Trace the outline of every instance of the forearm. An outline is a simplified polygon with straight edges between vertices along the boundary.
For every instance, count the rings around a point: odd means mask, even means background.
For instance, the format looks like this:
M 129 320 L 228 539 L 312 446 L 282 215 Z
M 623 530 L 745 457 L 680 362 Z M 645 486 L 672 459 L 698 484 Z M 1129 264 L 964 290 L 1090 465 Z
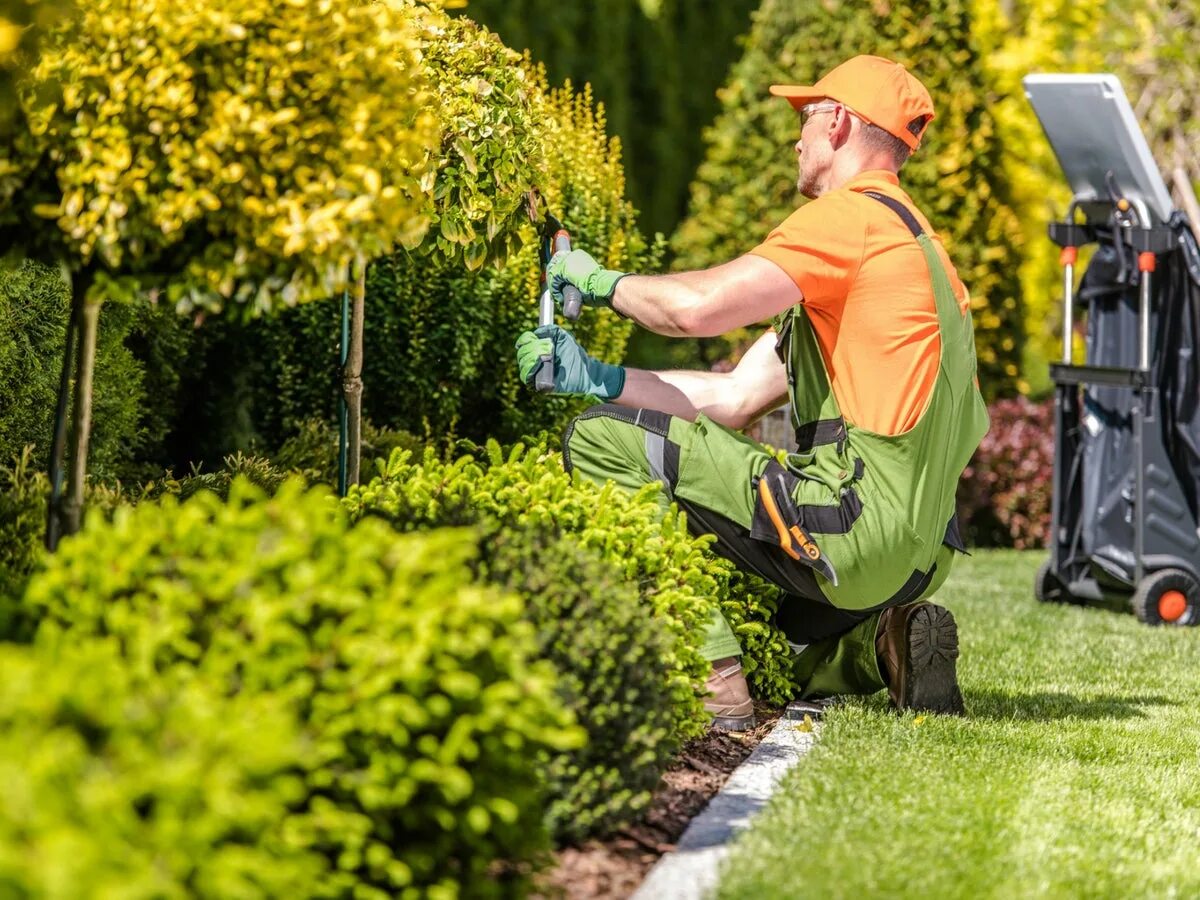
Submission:
M 746 428 L 778 403 L 772 402 L 757 410 L 747 408 L 739 392 L 732 383 L 731 374 L 690 370 L 656 371 L 627 368 L 624 386 L 621 394 L 613 402 L 626 407 L 655 409 L 691 421 L 700 413 L 719 423 L 735 429 Z
M 613 308 L 648 330 L 658 334 L 675 337 L 696 336 L 697 321 L 706 308 L 707 287 L 703 272 L 650 276 L 628 275 L 619 280 L 612 299 Z

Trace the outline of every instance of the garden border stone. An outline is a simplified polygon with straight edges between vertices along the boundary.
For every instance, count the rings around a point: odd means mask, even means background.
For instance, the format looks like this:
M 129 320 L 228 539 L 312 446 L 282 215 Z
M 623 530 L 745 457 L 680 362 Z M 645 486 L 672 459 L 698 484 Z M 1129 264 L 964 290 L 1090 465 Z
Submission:
M 698 900 L 711 896 L 719 883 L 720 865 L 729 852 L 733 839 L 749 825 L 751 820 L 770 800 L 783 777 L 814 744 L 820 729 L 819 721 L 806 723 L 785 715 L 742 765 L 735 770 L 721 790 L 689 825 L 672 852 L 665 854 L 651 870 L 630 900 Z

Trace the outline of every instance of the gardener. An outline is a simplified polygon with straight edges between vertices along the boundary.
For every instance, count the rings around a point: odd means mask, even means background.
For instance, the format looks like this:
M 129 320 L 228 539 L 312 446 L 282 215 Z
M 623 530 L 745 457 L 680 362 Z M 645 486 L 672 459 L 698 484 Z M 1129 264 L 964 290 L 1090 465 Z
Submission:
M 843 63 L 812 86 L 771 86 L 771 94 L 787 98 L 800 115 L 798 190 L 811 199 L 744 256 L 706 271 L 644 277 L 606 270 L 581 249 L 555 257 L 549 270 L 556 292 L 569 282 L 579 287 L 588 305 L 609 306 L 659 335 L 705 337 L 772 318 L 773 326 L 748 349 L 732 372 L 648 371 L 606 364 L 589 357 L 569 333 L 553 325 L 523 334 L 517 344 L 521 377 L 532 384 L 540 353 L 555 355 L 555 392 L 592 395 L 608 402 L 573 420 L 564 439 L 564 464 L 584 478 L 634 488 L 655 480 L 685 512 L 693 532 L 716 534 L 715 551 L 785 590 L 777 620 L 794 650 L 794 675 L 803 697 L 888 690 L 895 708 L 951 713 L 964 711 L 956 679 L 957 629 L 951 613 L 924 600 L 942 584 L 961 545 L 954 516 L 956 483 L 989 424 L 978 386 L 968 295 L 936 234 L 899 185 L 897 172 L 918 145 L 935 112 L 927 89 L 898 63 L 861 55 Z M 741 651 L 729 626 L 721 618 L 712 625 L 704 650 L 713 663 L 708 706 L 719 727 L 738 729 L 753 724 L 753 711 L 738 659 Z M 798 446 L 782 462 L 739 431 L 788 400 Z

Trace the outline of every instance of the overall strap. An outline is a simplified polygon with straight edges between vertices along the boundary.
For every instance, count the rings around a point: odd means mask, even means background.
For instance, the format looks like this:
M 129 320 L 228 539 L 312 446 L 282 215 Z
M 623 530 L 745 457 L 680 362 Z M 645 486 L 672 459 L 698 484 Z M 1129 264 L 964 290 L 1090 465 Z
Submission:
M 896 199 L 874 191 L 868 191 L 863 194 L 880 202 L 896 213 L 914 236 L 924 255 L 932 284 L 940 333 L 940 367 L 956 399 L 975 376 L 976 368 L 973 327 L 970 314 L 963 314 L 944 266 L 932 240 L 907 206 Z

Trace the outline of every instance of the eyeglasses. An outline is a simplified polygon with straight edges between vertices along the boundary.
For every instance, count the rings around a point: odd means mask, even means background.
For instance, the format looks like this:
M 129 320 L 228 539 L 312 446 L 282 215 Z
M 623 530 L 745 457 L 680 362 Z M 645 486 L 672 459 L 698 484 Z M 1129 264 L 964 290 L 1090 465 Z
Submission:
M 840 106 L 845 109 L 847 113 L 857 117 L 853 110 L 844 104 L 836 102 L 821 101 L 819 102 L 806 105 L 800 108 L 801 120 L 801 127 L 813 116 L 821 113 L 834 111 Z

